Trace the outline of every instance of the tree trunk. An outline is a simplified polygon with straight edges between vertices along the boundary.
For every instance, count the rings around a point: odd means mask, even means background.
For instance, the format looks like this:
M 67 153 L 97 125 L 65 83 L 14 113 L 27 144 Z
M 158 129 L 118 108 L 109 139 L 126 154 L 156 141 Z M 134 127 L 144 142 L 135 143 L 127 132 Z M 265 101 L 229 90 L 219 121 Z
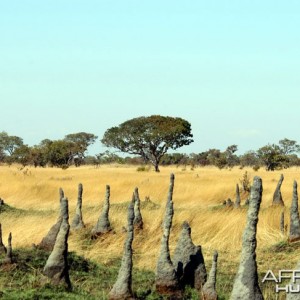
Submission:
M 159 168 L 158 164 L 159 166 L 158 162 L 156 162 L 154 163 L 155 171 L 156 172 L 160 172 Z

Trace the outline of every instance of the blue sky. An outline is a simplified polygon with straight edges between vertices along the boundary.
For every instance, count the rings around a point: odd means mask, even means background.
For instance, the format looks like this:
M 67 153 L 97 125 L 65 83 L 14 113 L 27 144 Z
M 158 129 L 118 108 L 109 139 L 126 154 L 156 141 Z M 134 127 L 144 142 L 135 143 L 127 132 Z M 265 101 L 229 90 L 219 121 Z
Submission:
M 31 145 L 39 143 L 43 138 L 58 139 L 69 133 L 84 131 L 93 133 L 101 137 L 106 129 L 134 117 L 156 114 L 182 117 L 191 122 L 195 143 L 178 151 L 199 152 L 212 148 L 225 149 L 228 145 L 237 144 L 241 153 L 251 149 L 256 149 L 268 143 L 276 142 L 285 137 L 300 141 L 299 130 L 300 94 L 300 1 L 167 1 L 108 0 L 104 1 L 49 0 L 37 1 L 29 0 L 15 1 L 0 1 L 0 129 L 22 137 L 25 143 Z M 98 140 L 90 150 L 91 154 L 105 151 Z

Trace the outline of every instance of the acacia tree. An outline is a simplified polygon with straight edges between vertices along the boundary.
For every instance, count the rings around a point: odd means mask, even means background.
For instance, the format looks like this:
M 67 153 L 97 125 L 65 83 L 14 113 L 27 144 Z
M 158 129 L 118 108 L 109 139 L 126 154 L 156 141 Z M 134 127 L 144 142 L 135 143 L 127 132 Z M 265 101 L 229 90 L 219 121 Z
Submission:
M 101 142 L 106 146 L 116 148 L 123 152 L 141 156 L 145 162 L 151 162 L 154 166 L 156 172 L 159 172 L 159 163 L 164 154 L 170 149 L 174 150 L 185 145 L 188 145 L 193 142 L 191 130 L 191 124 L 187 121 L 181 118 L 176 118 L 165 116 L 153 115 L 149 117 L 140 117 L 129 120 L 116 127 L 112 127 L 105 132 Z
M 65 140 L 69 142 L 73 142 L 74 143 L 76 147 L 76 151 L 79 152 L 77 153 L 83 157 L 84 157 L 84 153 L 86 152 L 88 147 L 93 144 L 98 137 L 95 135 L 90 133 L 82 132 L 78 132 L 80 133 L 75 133 L 66 135 L 64 139 Z
M 23 139 L 17 136 L 11 136 L 6 133 L 8 132 L 3 131 L 1 132 L 0 133 L 0 149 L 1 147 L 2 151 L 6 151 L 9 155 L 12 155 L 16 148 L 21 147 L 23 144 Z
M 73 145 L 71 151 L 72 154 L 70 158 L 74 162 L 76 166 L 78 166 L 82 163 L 85 156 L 85 152 L 86 152 L 88 147 L 93 144 L 98 137 L 95 135 L 90 133 L 82 132 L 78 132 L 80 133 L 75 133 L 66 135 L 64 139 L 67 142 L 72 144 Z
M 234 144 L 235 145 L 232 145 L 228 146 L 224 154 L 226 154 L 225 155 L 227 161 L 227 165 L 230 167 L 234 167 L 232 166 L 237 165 L 239 164 L 239 160 L 238 156 L 234 154 L 238 149 L 238 146 Z
M 285 155 L 289 155 L 300 151 L 300 147 L 295 140 L 290 140 L 286 138 L 283 139 L 279 141 L 279 145 L 283 154 Z

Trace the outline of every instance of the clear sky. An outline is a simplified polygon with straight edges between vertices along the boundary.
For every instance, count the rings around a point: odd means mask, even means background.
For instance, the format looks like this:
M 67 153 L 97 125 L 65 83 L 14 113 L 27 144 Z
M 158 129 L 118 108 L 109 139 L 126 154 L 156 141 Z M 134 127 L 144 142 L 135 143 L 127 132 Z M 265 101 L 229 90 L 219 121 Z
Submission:
M 181 117 L 191 122 L 195 143 L 178 151 L 197 153 L 212 148 L 225 149 L 228 145 L 237 144 L 241 153 L 247 150 L 256 149 L 268 143 L 276 142 L 285 137 L 300 141 L 300 5 L 300 1 L 254 0 L 209 1 L 145 0 L 41 0 L 0 1 L 0 130 L 22 137 L 27 144 L 35 145 L 45 138 L 58 139 L 69 133 L 84 131 L 93 133 L 101 137 L 107 128 L 114 126 L 134 117 L 157 114 Z M 91 154 L 105 151 L 98 140 L 96 145 L 90 150 Z

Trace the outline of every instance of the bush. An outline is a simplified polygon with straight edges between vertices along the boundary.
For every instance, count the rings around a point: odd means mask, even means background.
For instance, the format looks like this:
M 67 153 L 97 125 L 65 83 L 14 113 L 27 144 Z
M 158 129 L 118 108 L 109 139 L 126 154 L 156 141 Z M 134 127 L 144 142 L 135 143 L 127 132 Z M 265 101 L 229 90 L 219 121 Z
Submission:
M 149 172 L 151 168 L 150 166 L 141 166 L 137 168 L 137 172 Z
M 260 167 L 259 165 L 255 165 L 254 167 L 253 165 L 253 170 L 256 171 L 257 171 L 261 168 Z

